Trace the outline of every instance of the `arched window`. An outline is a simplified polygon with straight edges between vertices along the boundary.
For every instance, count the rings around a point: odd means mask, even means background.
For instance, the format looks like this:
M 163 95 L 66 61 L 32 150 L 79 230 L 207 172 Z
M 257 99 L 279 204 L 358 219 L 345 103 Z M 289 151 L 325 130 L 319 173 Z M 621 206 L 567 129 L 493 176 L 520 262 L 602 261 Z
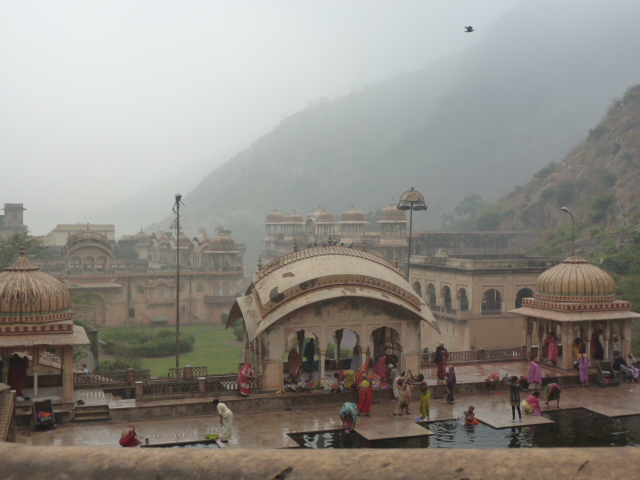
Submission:
M 88 256 L 84 258 L 83 263 L 83 267 L 86 268 L 93 268 L 94 264 L 94 259 L 92 256 Z
M 79 256 L 75 256 L 71 258 L 71 268 L 74 269 L 79 269 L 81 266 L 82 260 Z
M 96 268 L 99 269 L 105 269 L 106 267 L 107 260 L 105 256 L 99 256 L 96 261 Z
M 420 282 L 416 281 L 414 281 L 413 284 L 413 288 L 417 295 L 422 299 L 422 288 Z
M 435 286 L 431 283 L 427 286 L 426 293 L 427 295 L 426 302 L 430 307 L 434 307 L 437 305 L 436 292 Z
M 230 288 L 228 280 L 223 282 L 222 291 L 222 296 L 229 296 L 230 294 Z
M 502 313 L 502 297 L 500 291 L 496 289 L 490 289 L 485 292 L 483 297 L 481 309 L 483 315 L 498 315 Z
M 198 283 L 196 286 L 196 292 L 204 292 L 204 284 L 202 283 Z
M 517 292 L 516 300 L 515 304 L 515 308 L 521 308 L 522 306 L 522 300 L 525 298 L 533 298 L 534 296 L 534 292 L 529 288 L 523 288 Z
M 469 302 L 466 289 L 462 288 L 458 290 L 458 296 L 460 304 L 458 308 L 462 311 L 468 311 L 469 309 Z
M 451 291 L 449 287 L 445 285 L 442 289 L 442 300 L 443 304 L 442 306 L 446 309 L 444 310 L 449 310 L 453 309 Z
M 158 296 L 159 298 L 163 298 L 167 296 L 167 290 L 165 286 L 162 285 L 158 287 Z
M 214 281 L 212 287 L 212 296 L 220 296 L 220 292 L 221 288 L 220 286 L 220 282 L 216 281 Z
M 142 285 L 137 285 L 136 288 L 136 293 L 140 294 L 144 294 L 145 290 L 145 287 Z

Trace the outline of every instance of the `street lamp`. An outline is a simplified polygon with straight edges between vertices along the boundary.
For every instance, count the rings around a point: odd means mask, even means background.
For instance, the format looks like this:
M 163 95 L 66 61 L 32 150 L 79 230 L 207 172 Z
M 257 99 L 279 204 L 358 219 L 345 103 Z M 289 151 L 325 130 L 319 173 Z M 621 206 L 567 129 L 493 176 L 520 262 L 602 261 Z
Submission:
M 411 254 L 412 226 L 412 215 L 413 211 L 426 211 L 428 207 L 425 203 L 424 196 L 412 187 L 409 191 L 404 192 L 400 198 L 397 208 L 400 210 L 410 210 L 410 229 L 408 243 L 408 253 L 406 275 L 407 280 L 409 281 L 410 260 Z
M 182 201 L 181 202 L 182 196 L 178 192 L 175 196 L 175 202 L 172 210 L 176 215 L 176 241 L 177 251 L 176 260 L 177 258 L 176 267 L 176 368 L 179 368 L 180 364 L 180 212 L 180 204 L 184 205 Z
M 575 226 L 574 217 L 572 213 L 565 207 L 561 207 L 561 210 L 567 213 L 571 216 L 572 224 L 572 256 L 574 256 L 575 252 Z

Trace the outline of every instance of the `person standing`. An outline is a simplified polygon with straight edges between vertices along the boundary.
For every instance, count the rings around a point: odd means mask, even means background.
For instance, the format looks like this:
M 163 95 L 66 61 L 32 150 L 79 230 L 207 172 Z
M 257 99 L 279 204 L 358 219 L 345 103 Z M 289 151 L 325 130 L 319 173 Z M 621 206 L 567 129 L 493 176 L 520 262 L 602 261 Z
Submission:
M 535 362 L 533 357 L 529 357 L 530 365 L 529 364 L 528 377 L 529 387 L 534 390 L 538 390 L 540 388 L 542 380 L 541 373 L 540 369 L 537 363 Z
M 289 375 L 293 378 L 299 378 L 301 371 L 301 354 L 297 351 L 297 347 L 294 346 L 290 351 L 287 358 L 289 366 Z
M 578 366 L 580 377 L 581 387 L 588 387 L 589 372 L 590 362 L 588 355 L 584 353 L 580 353 L 577 357 Z
M 312 373 L 314 369 L 315 349 L 316 351 L 315 343 L 312 337 L 305 346 L 303 353 L 307 364 L 307 372 Z
M 440 343 L 435 352 L 435 362 L 437 366 L 437 378 L 440 380 L 444 380 L 447 375 L 447 362 L 448 352 L 446 348 L 444 347 L 444 343 Z
M 250 380 L 256 377 L 251 367 L 250 363 L 246 363 L 241 369 L 238 375 L 237 382 L 239 391 L 242 396 L 248 397 L 251 393 L 250 388 Z
M 398 399 L 397 412 L 393 414 L 398 416 L 402 415 L 405 410 L 407 414 L 410 414 L 409 409 L 409 403 L 410 399 L 409 395 L 411 395 L 412 391 L 409 384 L 408 373 L 399 378 L 397 383 L 399 390 L 399 395 Z
M 220 440 L 223 442 L 228 442 L 232 435 L 233 431 L 233 413 L 225 404 L 220 402 L 219 399 L 214 399 L 212 403 L 216 408 L 218 413 L 220 417 L 220 423 L 221 427 Z
M 558 359 L 558 347 L 557 338 L 553 332 L 550 332 L 546 340 L 543 348 L 546 355 L 549 361 L 552 366 L 556 366 Z
M 430 407 L 431 393 L 425 380 L 423 374 L 419 374 L 417 378 L 418 382 L 412 384 L 420 389 L 420 412 L 422 421 L 426 421 L 430 420 Z
M 359 413 L 369 416 L 372 409 L 372 399 L 373 401 L 372 390 L 370 384 L 368 380 L 364 379 L 359 387 L 359 403 L 357 408 Z
M 362 351 L 360 345 L 356 343 L 353 348 L 352 355 L 351 369 L 355 371 L 358 371 L 360 366 L 361 357 L 361 353 Z
M 519 421 L 522 422 L 521 402 L 520 395 L 520 390 L 527 391 L 520 384 L 517 376 L 513 376 L 509 379 L 504 381 L 510 386 L 510 403 L 512 411 L 512 422 L 516 422 L 515 415 L 516 409 L 519 416 Z
M 599 329 L 592 333 L 591 342 L 591 355 L 594 360 L 600 361 L 604 360 L 604 349 L 600 341 L 600 337 L 602 333 L 602 329 Z
M 455 370 L 453 365 L 451 365 L 448 372 L 446 376 L 446 388 L 445 403 L 454 404 L 455 402 L 454 394 L 455 392 L 455 385 L 457 384 L 457 380 Z

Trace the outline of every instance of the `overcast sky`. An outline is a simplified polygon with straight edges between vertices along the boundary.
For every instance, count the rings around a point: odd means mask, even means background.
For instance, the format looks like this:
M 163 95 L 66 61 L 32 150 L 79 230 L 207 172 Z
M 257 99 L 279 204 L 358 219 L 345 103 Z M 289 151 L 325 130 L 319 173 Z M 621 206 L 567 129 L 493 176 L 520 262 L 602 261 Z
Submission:
M 517 0 L 323 1 L 192 1 L 0 0 L 0 158 L 2 163 L 0 203 L 25 203 L 25 220 L 34 234 L 46 234 L 58 223 L 106 219 L 88 219 L 88 213 L 111 204 L 182 170 L 204 163 L 202 176 L 256 139 L 272 130 L 283 118 L 305 108 L 308 103 L 323 97 L 334 98 L 400 73 L 417 70 L 473 44 L 502 15 L 519 4 Z M 464 25 L 474 25 L 475 34 L 462 33 Z M 139 222 L 144 226 L 159 219 L 150 217 Z

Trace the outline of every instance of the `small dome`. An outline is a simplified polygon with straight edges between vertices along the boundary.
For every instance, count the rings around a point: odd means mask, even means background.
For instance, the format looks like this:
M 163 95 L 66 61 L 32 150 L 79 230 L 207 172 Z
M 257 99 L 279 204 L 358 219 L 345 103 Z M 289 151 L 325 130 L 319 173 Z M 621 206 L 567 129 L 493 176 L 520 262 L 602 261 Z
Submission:
M 179 239 L 180 246 L 186 246 L 190 244 L 192 239 L 183 232 L 181 232 Z
M 111 245 L 106 235 L 98 232 L 90 231 L 81 231 L 68 237 L 66 244 L 69 251 L 81 245 L 92 244 L 96 244 L 102 246 L 110 252 L 111 250 Z
M 215 228 L 214 230 L 219 231 L 219 230 L 223 230 L 225 229 L 223 225 L 222 224 L 218 224 Z
M 151 236 L 146 233 L 141 229 L 141 230 L 131 238 L 139 243 L 149 243 L 151 239 Z
M 607 272 L 589 263 L 580 256 L 571 256 L 559 264 L 542 273 L 537 280 L 535 298 L 542 300 L 610 301 L 615 300 L 616 285 L 613 279 Z
M 406 221 L 406 215 L 404 211 L 398 209 L 396 203 L 391 203 L 381 211 L 381 221 Z
M 325 210 L 322 210 L 317 219 L 317 223 L 335 223 L 335 220 L 333 214 Z
M 292 210 L 290 214 L 286 216 L 285 221 L 287 223 L 304 223 L 304 219 L 303 216 L 298 213 L 294 210 Z
M 353 207 L 342 214 L 341 218 L 342 222 L 362 222 L 366 221 L 366 217 L 365 213 Z
M 14 264 L 0 273 L 0 324 L 22 324 L 49 323 L 55 321 L 68 320 L 72 319 L 71 307 L 72 303 L 70 292 L 64 284 L 55 278 L 42 272 L 30 263 L 21 251 L 20 256 Z
M 266 217 L 266 223 L 282 223 L 285 219 L 285 215 L 280 212 L 276 209 L 274 209 L 274 210 L 268 213 Z
M 211 245 L 213 246 L 213 250 L 231 250 L 235 247 L 236 243 L 230 235 L 221 233 L 211 241 Z

